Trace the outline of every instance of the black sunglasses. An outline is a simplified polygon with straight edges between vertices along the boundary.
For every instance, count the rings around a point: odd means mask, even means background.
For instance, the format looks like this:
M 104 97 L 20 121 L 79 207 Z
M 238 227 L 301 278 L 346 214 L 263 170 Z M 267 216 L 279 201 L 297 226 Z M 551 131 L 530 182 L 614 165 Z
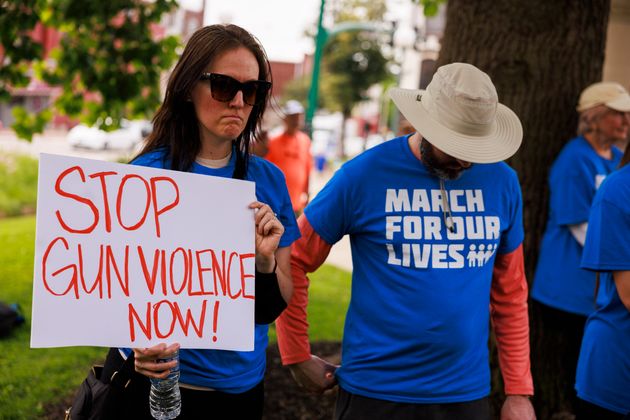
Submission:
M 253 80 L 244 82 L 240 82 L 232 77 L 226 75 L 215 73 L 204 73 L 200 76 L 200 80 L 205 80 L 209 81 L 212 97 L 216 100 L 222 102 L 229 102 L 234 98 L 238 91 L 242 91 L 243 95 L 243 99 L 245 103 L 252 106 L 257 105 L 264 101 L 268 92 L 272 85 L 270 82 L 259 80 Z

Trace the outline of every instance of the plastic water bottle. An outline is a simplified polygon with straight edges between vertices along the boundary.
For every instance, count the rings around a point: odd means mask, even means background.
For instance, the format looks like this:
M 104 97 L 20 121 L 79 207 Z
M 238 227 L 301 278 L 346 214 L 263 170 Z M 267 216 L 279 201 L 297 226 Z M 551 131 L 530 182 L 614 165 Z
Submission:
M 163 359 L 159 359 L 159 362 L 163 363 L 177 360 L 177 365 L 171 371 L 168 377 L 164 379 L 151 379 L 151 386 L 149 398 L 151 415 L 156 419 L 161 420 L 166 420 L 175 419 L 181 412 L 181 397 L 178 383 L 180 374 L 179 367 L 179 355 L 176 351 L 171 357 Z

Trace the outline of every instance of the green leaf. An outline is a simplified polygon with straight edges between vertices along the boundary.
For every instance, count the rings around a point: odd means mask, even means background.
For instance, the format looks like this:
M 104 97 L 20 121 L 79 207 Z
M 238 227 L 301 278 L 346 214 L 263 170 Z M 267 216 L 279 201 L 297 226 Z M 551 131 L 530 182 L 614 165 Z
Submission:
M 428 17 L 434 16 L 437 14 L 439 7 L 438 9 L 438 4 L 434 2 L 428 2 L 425 6 L 423 10 L 424 10 L 424 14 Z
M 160 91 L 160 75 L 170 68 L 177 57 L 178 37 L 169 36 L 159 40 L 154 39 L 150 25 L 161 20 L 162 16 L 178 5 L 175 0 L 156 0 L 152 2 L 129 0 L 21 0 L 17 2 L 3 2 L 0 18 L 0 42 L 5 52 L 4 63 L 0 65 L 0 100 L 8 98 L 8 87 L 26 86 L 33 76 L 63 89 L 49 112 L 30 115 L 26 110 L 16 111 L 18 116 L 13 126 L 18 136 L 30 140 L 34 132 L 41 132 L 52 113 L 68 115 L 92 122 L 109 117 L 116 121 L 128 116 L 149 117 L 160 104 L 160 95 L 145 95 L 143 91 Z M 32 40 L 28 35 L 38 22 L 44 22 L 61 35 L 59 47 L 44 58 L 41 44 Z

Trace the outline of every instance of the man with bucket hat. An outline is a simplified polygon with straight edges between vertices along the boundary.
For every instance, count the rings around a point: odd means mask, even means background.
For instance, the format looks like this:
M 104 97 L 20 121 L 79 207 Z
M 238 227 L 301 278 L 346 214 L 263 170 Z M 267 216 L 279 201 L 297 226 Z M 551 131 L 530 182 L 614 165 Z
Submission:
M 523 131 L 517 115 L 498 102 L 496 91 L 489 77 L 471 64 L 455 63 L 439 67 L 426 91 L 392 88 L 389 93 L 396 106 L 417 131 L 376 146 L 343 165 L 305 210 L 298 222 L 302 235 L 292 248 L 293 299 L 277 323 L 278 342 L 284 364 L 288 364 L 299 385 L 317 393 L 340 384 L 335 419 L 489 419 L 490 377 L 488 343 L 490 319 L 494 327 L 507 398 L 502 409 L 502 419 L 535 419 L 529 396 L 534 393 L 530 371 L 527 290 L 523 260 L 522 200 L 517 175 L 503 161 L 519 149 Z M 345 322 L 341 366 L 335 366 L 310 353 L 306 315 L 308 280 L 305 275 L 322 265 L 332 245 L 345 235 L 349 233 L 353 257 L 352 294 Z

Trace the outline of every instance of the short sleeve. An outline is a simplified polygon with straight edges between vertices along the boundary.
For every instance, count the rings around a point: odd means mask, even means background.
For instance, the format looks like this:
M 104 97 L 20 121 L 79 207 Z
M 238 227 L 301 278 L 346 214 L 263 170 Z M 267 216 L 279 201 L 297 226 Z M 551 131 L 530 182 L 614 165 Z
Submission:
M 331 245 L 339 241 L 345 234 L 350 233 L 350 217 L 348 216 L 351 211 L 349 207 L 351 203 L 349 196 L 349 176 L 342 166 L 324 187 L 308 205 L 304 211 L 312 227 L 318 235 Z
M 285 230 L 279 242 L 279 247 L 285 247 L 289 246 L 300 237 L 299 229 L 298 227 L 283 173 L 276 167 L 266 162 L 266 167 L 270 172 L 256 172 L 261 175 L 256 181 L 256 195 L 258 200 L 269 205 L 276 214 L 278 219 L 282 224 Z
M 589 220 L 589 225 L 582 260 L 582 268 L 605 271 L 614 270 L 630 270 L 630 209 L 623 209 L 616 203 L 603 198 L 594 203 Z
M 585 172 L 574 171 L 558 177 L 556 184 L 552 186 L 553 191 L 551 199 L 552 210 L 555 214 L 559 225 L 568 225 L 584 223 L 588 220 L 589 212 L 595 191 L 595 183 L 594 176 Z
M 276 210 L 277 216 L 279 220 L 282 224 L 285 230 L 279 242 L 279 247 L 284 247 L 289 246 L 300 237 L 299 230 L 288 193 L 285 187 L 285 191 L 283 191 L 282 198 L 279 205 L 278 210 Z

